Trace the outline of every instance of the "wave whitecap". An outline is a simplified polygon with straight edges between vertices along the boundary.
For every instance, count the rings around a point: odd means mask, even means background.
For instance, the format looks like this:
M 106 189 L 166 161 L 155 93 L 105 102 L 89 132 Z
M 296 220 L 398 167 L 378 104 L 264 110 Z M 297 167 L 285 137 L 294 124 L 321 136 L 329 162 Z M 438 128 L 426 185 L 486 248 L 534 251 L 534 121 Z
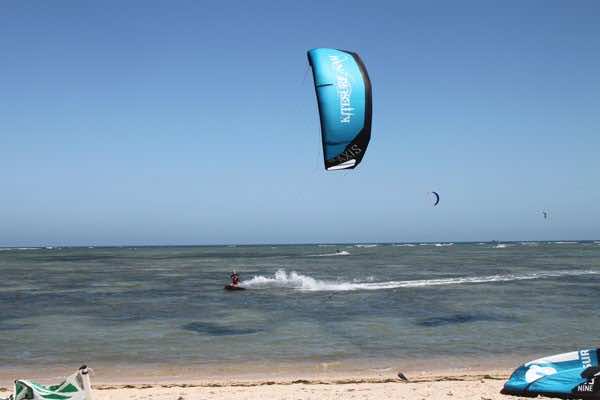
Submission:
M 347 256 L 352 254 L 347 251 L 341 251 L 334 253 L 316 254 L 309 255 L 309 257 L 323 257 L 342 256 Z
M 354 280 L 350 282 L 319 280 L 309 276 L 300 274 L 294 271 L 288 273 L 281 268 L 272 277 L 258 276 L 244 282 L 240 285 L 249 289 L 259 289 L 282 288 L 306 291 L 346 291 L 369 290 L 377 290 L 403 288 L 413 288 L 452 285 L 485 283 L 504 282 L 541 279 L 568 276 L 593 275 L 599 273 L 591 270 L 563 270 L 527 273 L 523 274 L 502 274 L 483 276 L 464 277 L 433 279 L 378 282 L 372 282 L 372 276 L 364 280 Z
M 1 246 L 0 251 L 20 251 L 35 250 L 39 250 L 43 248 L 37 247 L 2 247 Z

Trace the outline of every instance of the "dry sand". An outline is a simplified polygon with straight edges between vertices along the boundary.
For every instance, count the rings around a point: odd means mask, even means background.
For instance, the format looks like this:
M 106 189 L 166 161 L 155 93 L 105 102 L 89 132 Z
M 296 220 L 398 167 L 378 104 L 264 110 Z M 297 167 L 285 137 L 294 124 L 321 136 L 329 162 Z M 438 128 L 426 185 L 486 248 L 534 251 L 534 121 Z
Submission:
M 322 376 L 305 379 L 296 379 L 289 377 L 264 380 L 259 379 L 247 380 L 210 380 L 169 383 L 165 381 L 157 383 L 114 384 L 93 380 L 95 400 L 178 400 L 241 399 L 256 400 L 279 399 L 283 400 L 326 399 L 405 399 L 409 400 L 432 399 L 473 399 L 478 400 L 507 399 L 518 399 L 514 397 L 503 396 L 499 392 L 510 371 L 470 372 L 462 375 L 451 371 L 445 374 L 421 372 L 413 375 L 407 373 L 408 381 L 401 380 L 391 371 L 383 376 L 358 377 L 356 376 L 342 377 L 338 375 L 329 378 Z M 7 397 L 9 388 L 5 386 L 0 392 L 0 397 Z
M 472 376 L 448 379 L 438 377 L 417 382 L 383 381 L 376 382 L 334 381 L 324 383 L 307 381 L 302 383 L 282 382 L 258 382 L 241 385 L 236 383 L 219 386 L 197 386 L 175 385 L 145 386 L 110 388 L 105 386 L 96 391 L 96 398 L 100 400 L 150 399 L 159 400 L 242 399 L 255 400 L 278 399 L 284 400 L 315 399 L 404 399 L 408 400 L 423 399 L 473 399 L 482 400 L 507 398 L 499 393 L 504 381 L 495 377 Z

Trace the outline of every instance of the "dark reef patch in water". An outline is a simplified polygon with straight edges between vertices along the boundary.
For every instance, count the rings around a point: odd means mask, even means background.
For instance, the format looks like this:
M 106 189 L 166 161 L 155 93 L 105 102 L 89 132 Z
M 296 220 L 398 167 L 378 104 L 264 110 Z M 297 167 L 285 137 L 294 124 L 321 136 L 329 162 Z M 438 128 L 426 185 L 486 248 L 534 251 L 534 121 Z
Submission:
M 29 323 L 9 322 L 1 322 L 0 320 L 0 332 L 5 331 L 16 331 L 18 330 L 32 328 L 36 326 L 37 325 Z
M 262 332 L 262 329 L 252 328 L 240 328 L 227 326 L 213 323 L 203 322 L 193 322 L 182 326 L 182 329 L 193 332 L 198 333 L 206 334 L 212 336 L 224 336 L 245 335 L 254 334 Z
M 471 323 L 483 321 L 504 322 L 517 322 L 516 318 L 501 315 L 485 314 L 456 313 L 456 314 L 434 317 L 419 320 L 415 325 L 426 327 L 436 327 L 457 324 Z

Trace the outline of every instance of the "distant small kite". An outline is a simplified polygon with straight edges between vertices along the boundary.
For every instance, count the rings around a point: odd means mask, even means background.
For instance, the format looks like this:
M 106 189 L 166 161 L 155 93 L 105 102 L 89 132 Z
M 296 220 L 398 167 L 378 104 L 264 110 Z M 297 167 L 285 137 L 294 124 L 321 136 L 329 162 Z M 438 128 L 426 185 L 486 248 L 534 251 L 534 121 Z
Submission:
M 439 194 L 436 192 L 434 191 L 430 192 L 434 195 L 435 199 L 434 206 L 437 206 L 439 204 L 440 198 Z
M 548 212 L 546 211 L 542 211 L 542 212 L 544 219 L 548 219 Z

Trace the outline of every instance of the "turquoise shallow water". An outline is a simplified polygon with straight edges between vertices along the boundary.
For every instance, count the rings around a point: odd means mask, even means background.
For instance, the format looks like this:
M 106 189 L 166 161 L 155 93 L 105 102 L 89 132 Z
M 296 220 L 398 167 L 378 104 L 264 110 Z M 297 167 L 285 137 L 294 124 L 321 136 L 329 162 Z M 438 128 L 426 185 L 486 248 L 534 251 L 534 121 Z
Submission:
M 7 365 L 94 363 L 225 363 L 237 360 L 251 362 L 268 360 L 286 362 L 462 357 L 481 358 L 514 354 L 549 354 L 597 345 L 600 329 L 600 244 L 595 242 L 573 243 L 526 243 L 376 245 L 334 245 L 207 247 L 149 247 L 0 249 L 0 364 Z M 227 292 L 222 290 L 232 268 L 240 272 L 246 292 Z

